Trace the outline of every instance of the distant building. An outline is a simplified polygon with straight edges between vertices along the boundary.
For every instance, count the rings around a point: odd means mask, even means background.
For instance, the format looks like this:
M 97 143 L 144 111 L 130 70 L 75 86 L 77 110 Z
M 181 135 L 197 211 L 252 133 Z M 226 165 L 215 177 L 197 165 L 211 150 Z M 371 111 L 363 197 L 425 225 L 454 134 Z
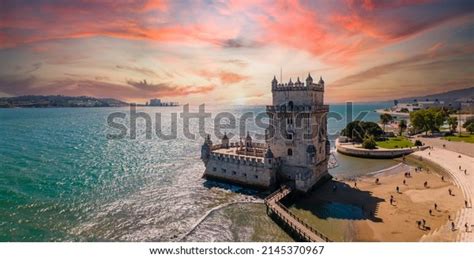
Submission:
M 150 106 L 161 106 L 161 99 L 151 99 L 149 103 Z
M 149 106 L 179 106 L 179 103 L 177 102 L 162 102 L 161 99 L 151 99 L 148 105 Z
M 394 102 L 395 105 L 391 108 L 391 111 L 398 112 L 406 113 L 423 109 L 436 108 L 446 108 L 460 110 L 463 102 L 462 101 L 454 100 L 443 100 L 441 101 L 437 99 L 433 100 L 425 99 L 427 100 L 421 101 L 415 99 L 413 102 L 407 102 L 401 103 L 396 100 Z

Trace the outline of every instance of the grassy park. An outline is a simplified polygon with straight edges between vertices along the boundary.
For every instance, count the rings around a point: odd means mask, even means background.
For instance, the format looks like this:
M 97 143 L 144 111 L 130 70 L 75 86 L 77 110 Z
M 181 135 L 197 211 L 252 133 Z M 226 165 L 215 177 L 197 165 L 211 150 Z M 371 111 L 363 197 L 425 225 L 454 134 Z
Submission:
M 397 136 L 399 137 L 391 137 L 384 141 L 376 141 L 377 146 L 381 148 L 391 149 L 404 148 L 409 147 L 413 147 L 414 145 L 410 140 L 405 137 L 401 136 Z
M 443 137 L 444 140 L 457 142 L 461 142 L 474 143 L 474 134 L 468 134 L 470 135 L 464 134 L 466 135 L 461 135 L 457 134 L 459 135 L 447 136 Z

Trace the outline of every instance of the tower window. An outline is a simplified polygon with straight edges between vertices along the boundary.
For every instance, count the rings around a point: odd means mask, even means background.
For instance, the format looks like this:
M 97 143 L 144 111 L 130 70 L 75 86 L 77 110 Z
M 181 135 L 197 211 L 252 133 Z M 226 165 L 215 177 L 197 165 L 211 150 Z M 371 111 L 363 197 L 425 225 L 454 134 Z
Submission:
M 292 156 L 293 154 L 293 152 L 291 148 L 287 150 L 287 152 L 288 156 Z

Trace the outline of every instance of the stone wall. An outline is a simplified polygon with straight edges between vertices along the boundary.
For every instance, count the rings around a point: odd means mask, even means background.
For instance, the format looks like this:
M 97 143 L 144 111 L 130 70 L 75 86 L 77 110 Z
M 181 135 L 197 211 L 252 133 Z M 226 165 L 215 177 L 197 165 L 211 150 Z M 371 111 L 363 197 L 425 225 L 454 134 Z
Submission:
M 291 100 L 294 105 L 323 105 L 323 93 L 322 89 L 321 91 L 311 90 L 305 87 L 300 88 L 291 88 L 285 87 L 286 90 L 273 90 L 273 106 L 283 105 L 287 105 Z
M 261 158 L 253 158 L 236 155 L 212 153 L 209 159 L 204 176 L 211 178 L 219 179 L 243 185 L 266 189 L 272 188 L 274 185 L 276 180 L 275 173 L 276 169 L 270 169 L 265 167 L 264 160 Z
M 394 149 L 376 149 L 372 150 L 355 147 L 353 144 L 348 144 L 340 143 L 336 140 L 336 147 L 337 151 L 343 154 L 351 156 L 367 158 L 372 158 L 389 159 L 399 157 L 413 153 L 415 151 L 426 148 L 426 147 L 419 148 L 417 147 L 408 148 Z

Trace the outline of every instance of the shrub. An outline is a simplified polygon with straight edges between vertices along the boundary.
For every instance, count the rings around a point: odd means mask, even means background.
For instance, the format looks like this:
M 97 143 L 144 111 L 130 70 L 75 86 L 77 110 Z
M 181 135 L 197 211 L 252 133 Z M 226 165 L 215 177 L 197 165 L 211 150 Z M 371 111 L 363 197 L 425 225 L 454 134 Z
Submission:
M 420 140 L 416 140 L 415 142 L 415 146 L 422 146 L 423 145 L 421 141 Z
M 363 140 L 362 147 L 366 149 L 376 149 L 376 143 L 373 136 L 369 136 L 367 137 Z

